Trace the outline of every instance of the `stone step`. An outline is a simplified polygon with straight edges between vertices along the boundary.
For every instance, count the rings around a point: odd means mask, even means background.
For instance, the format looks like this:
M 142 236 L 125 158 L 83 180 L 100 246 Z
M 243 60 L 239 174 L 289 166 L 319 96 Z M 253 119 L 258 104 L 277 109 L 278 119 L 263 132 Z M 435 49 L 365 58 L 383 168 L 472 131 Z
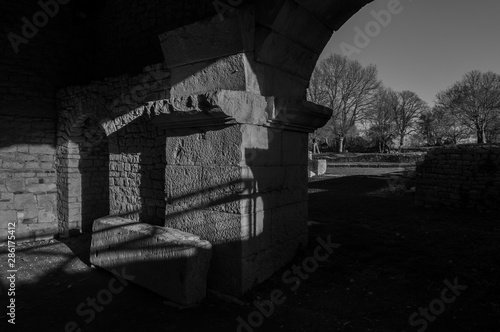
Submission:
M 186 306 L 194 304 L 204 299 L 206 295 L 206 278 L 211 257 L 211 244 L 207 241 L 202 240 L 197 236 L 174 229 L 141 223 L 118 217 L 106 217 L 94 221 L 91 249 L 91 263 L 108 271 L 117 271 L 128 276 L 127 280 L 161 295 L 171 301 Z

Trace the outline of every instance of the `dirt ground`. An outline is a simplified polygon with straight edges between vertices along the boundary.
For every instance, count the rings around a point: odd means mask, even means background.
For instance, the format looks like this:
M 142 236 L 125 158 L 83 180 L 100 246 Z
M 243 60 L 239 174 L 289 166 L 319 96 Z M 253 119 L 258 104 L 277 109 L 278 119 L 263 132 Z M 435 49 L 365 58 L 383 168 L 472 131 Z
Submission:
M 238 301 L 221 297 L 211 293 L 201 305 L 195 308 L 180 310 L 169 306 L 163 298 L 132 284 L 125 287 L 93 316 L 77 314 L 76 309 L 108 286 L 113 275 L 91 268 L 88 261 L 89 237 L 82 236 L 61 241 L 50 241 L 17 246 L 17 261 L 19 272 L 16 293 L 16 327 L 7 323 L 6 308 L 7 298 L 5 288 L 6 282 L 7 260 L 5 248 L 0 248 L 0 271 L 3 288 L 1 292 L 0 331 L 66 331 L 66 326 L 75 325 L 74 331 L 366 331 L 388 332 L 392 331 L 489 332 L 500 331 L 500 227 L 498 214 L 478 214 L 473 212 L 417 209 L 413 203 L 413 192 L 397 186 L 396 176 L 401 169 L 350 169 L 333 168 L 324 176 L 311 180 L 309 186 L 309 221 L 310 239 L 308 249 L 299 253 L 294 261 Z M 317 246 L 329 240 L 337 245 L 328 256 L 313 261 Z M 299 284 L 286 282 L 294 265 L 308 266 L 310 273 L 302 272 Z M 266 300 L 278 292 L 283 294 L 272 310 Z M 260 303 L 267 315 L 257 314 L 255 303 Z M 242 320 L 250 325 L 237 329 Z

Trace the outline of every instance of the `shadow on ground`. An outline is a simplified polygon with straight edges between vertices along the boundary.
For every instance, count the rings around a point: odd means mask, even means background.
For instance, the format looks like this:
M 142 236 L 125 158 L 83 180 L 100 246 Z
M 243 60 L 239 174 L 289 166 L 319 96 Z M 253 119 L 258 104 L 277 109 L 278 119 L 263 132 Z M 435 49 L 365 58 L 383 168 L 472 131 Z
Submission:
M 88 234 L 62 242 L 53 241 L 18 247 L 17 257 L 24 282 L 16 291 L 16 327 L 18 331 L 65 331 L 65 326 L 72 321 L 83 331 L 237 331 L 241 321 L 250 322 L 242 331 L 417 331 L 422 325 L 410 326 L 409 317 L 421 307 L 426 309 L 432 300 L 440 298 L 446 279 L 468 287 L 428 323 L 427 331 L 500 331 L 500 249 L 500 228 L 497 215 L 459 211 L 423 210 L 414 208 L 412 191 L 391 191 L 388 170 L 366 171 L 348 170 L 346 174 L 316 178 L 309 183 L 309 201 L 310 239 L 308 248 L 290 264 L 244 297 L 242 303 L 229 302 L 212 294 L 197 308 L 180 310 L 169 307 L 163 298 L 132 284 L 127 285 L 104 306 L 90 307 L 88 300 L 102 295 L 101 290 L 108 289 L 114 275 L 88 266 Z M 320 244 L 318 238 L 340 244 L 327 259 L 308 266 L 309 272 L 303 268 Z M 270 309 L 268 300 L 275 289 L 283 292 L 282 303 Z M 6 249 L 1 247 L 0 265 L 2 276 L 6 270 Z M 254 301 L 259 301 L 270 316 L 257 315 Z M 6 310 L 0 311 L 0 326 L 7 326 Z M 4 288 L 0 297 L 3 306 L 7 298 Z

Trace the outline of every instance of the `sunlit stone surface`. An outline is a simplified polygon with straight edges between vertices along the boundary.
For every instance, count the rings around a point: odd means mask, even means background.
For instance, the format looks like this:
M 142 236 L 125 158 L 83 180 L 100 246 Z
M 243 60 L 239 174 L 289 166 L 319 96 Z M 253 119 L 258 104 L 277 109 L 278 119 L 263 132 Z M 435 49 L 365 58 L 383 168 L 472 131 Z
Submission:
M 183 305 L 195 304 L 205 298 L 206 292 L 206 278 L 211 256 L 211 244 L 194 235 L 169 228 L 161 227 L 140 223 L 117 217 L 100 218 L 94 222 L 91 249 L 91 263 L 109 271 L 115 270 L 120 273 L 124 270 L 130 281 L 153 291 L 176 303 Z

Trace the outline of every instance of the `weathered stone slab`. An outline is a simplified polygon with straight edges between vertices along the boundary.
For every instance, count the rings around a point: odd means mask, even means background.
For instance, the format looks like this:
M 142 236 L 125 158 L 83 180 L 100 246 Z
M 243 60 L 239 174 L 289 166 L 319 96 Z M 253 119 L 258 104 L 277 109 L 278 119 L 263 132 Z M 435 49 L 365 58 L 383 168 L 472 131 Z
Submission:
M 202 300 L 206 295 L 206 278 L 211 257 L 211 244 L 207 241 L 202 240 L 197 236 L 174 229 L 139 223 L 118 217 L 108 217 L 99 219 L 94 222 L 91 250 L 91 263 L 110 271 L 114 269 L 120 270 L 125 267 L 127 275 L 131 276 L 130 281 L 146 288 L 163 296 L 173 302 L 183 305 L 192 305 Z

